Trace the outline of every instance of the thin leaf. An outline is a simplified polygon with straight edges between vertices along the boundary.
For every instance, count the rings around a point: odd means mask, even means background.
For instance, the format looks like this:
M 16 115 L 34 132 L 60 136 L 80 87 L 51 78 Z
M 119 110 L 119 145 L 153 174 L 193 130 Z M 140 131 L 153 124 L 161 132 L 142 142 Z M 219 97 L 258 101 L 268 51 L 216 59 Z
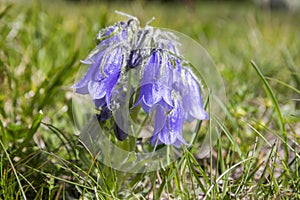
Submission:
M 284 141 L 287 143 L 288 140 L 286 131 L 284 118 L 280 108 L 279 104 L 275 95 L 266 79 L 262 73 L 259 68 L 253 60 L 251 60 L 251 63 L 253 67 L 259 76 L 261 80 L 263 83 L 264 87 L 272 102 L 279 119 L 280 127 L 281 130 L 284 138 Z M 285 146 L 285 159 L 287 163 L 288 161 L 289 156 L 288 152 L 288 148 L 286 144 Z
M 23 187 L 21 183 L 17 172 L 11 159 L 8 152 L 6 150 L 4 145 L 0 139 L 0 143 L 4 151 L 7 158 L 8 159 L 12 169 L 17 180 L 17 182 L 19 186 L 23 199 L 25 200 L 27 199 L 25 193 L 23 189 Z

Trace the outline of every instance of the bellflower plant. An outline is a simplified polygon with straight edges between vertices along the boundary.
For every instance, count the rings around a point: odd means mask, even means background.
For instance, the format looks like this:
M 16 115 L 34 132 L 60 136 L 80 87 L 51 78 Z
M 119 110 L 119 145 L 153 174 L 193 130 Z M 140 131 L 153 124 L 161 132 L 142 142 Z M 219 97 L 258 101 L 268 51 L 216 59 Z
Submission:
M 83 78 L 76 83 L 73 87 L 76 93 L 83 94 L 89 94 L 93 101 L 95 106 L 101 113 L 96 115 L 99 122 L 113 119 L 112 113 L 113 109 L 112 103 L 115 95 L 119 93 L 120 87 L 117 87 L 128 81 L 129 71 L 136 73 L 138 78 L 138 87 L 129 89 L 136 91 L 136 100 L 131 105 L 130 110 L 141 108 L 147 114 L 154 114 L 154 130 L 150 139 L 150 143 L 154 146 L 161 144 L 179 146 L 187 143 L 184 138 L 183 132 L 183 126 L 185 122 L 191 122 L 196 119 L 201 120 L 208 119 L 208 115 L 203 108 L 201 92 L 198 82 L 191 70 L 188 61 L 183 58 L 179 53 L 178 48 L 178 43 L 172 35 L 159 30 L 154 31 L 153 27 L 148 25 L 144 28 L 140 27 L 137 19 L 133 18 L 126 22 L 119 22 L 111 26 L 100 31 L 96 38 L 97 46 L 82 63 L 88 65 L 89 68 Z M 116 136 L 120 140 L 124 140 L 129 134 L 116 123 L 114 123 L 113 130 Z M 125 99 L 127 95 L 123 95 Z
M 82 79 L 73 86 L 76 92 L 80 94 L 90 94 L 97 108 L 102 108 L 109 107 L 112 90 L 116 84 L 119 78 L 122 64 L 125 57 L 123 51 L 124 47 L 121 42 L 127 39 L 127 33 L 126 26 L 122 23 L 117 23 L 113 26 L 99 33 L 96 39 L 99 44 L 95 49 L 82 63 L 90 65 L 89 69 Z

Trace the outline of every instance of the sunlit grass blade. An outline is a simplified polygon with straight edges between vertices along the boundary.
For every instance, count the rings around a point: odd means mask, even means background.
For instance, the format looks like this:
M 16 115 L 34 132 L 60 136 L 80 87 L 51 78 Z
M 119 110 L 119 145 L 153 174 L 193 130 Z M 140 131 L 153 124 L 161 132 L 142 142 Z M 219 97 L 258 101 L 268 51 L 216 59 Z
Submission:
M 219 176 L 209 188 L 206 193 L 204 199 L 206 199 L 212 195 L 210 194 L 212 190 L 224 176 L 235 168 L 253 158 L 250 158 L 252 157 L 245 159 L 237 163 L 229 168 Z
M 70 156 L 71 158 L 70 151 L 71 151 L 76 158 L 77 153 L 76 152 L 76 146 L 74 142 L 75 141 L 73 141 L 69 138 L 68 137 L 65 133 L 53 125 L 52 124 L 48 124 L 44 122 L 41 122 L 41 124 L 42 124 L 49 128 L 49 130 L 57 136 L 62 143 L 64 147 L 67 147 L 67 144 L 71 146 L 70 150 L 68 149 L 67 149 Z
M 288 148 L 288 150 L 295 153 L 295 149 L 290 145 L 289 145 L 288 141 L 287 143 L 284 137 L 283 139 L 280 135 L 280 133 L 278 133 L 271 129 L 267 127 L 262 124 L 259 125 L 261 126 L 269 132 L 273 134 L 273 135 L 276 136 L 276 140 L 277 139 L 283 143 L 284 145 L 284 147 Z M 272 147 L 272 145 L 258 130 L 250 124 L 248 123 L 245 124 L 248 126 L 256 133 L 262 138 L 263 138 L 266 143 L 267 143 L 269 147 Z M 287 165 L 286 161 L 281 164 Z
M 235 152 L 236 150 L 237 152 L 242 159 L 243 157 L 243 155 L 241 151 L 239 146 L 232 135 L 229 131 L 224 125 L 225 124 L 220 123 L 219 119 L 218 121 L 217 119 L 217 123 L 221 128 L 229 140 L 232 144 L 234 148 Z
M 295 92 L 299 94 L 300 94 L 300 90 L 295 87 L 293 87 L 293 86 L 289 84 L 274 78 L 269 77 L 265 77 L 265 79 L 269 80 L 274 81 L 282 85 Z
M 239 185 L 239 186 L 236 191 L 236 195 L 246 187 L 246 184 L 250 178 L 255 174 L 250 172 L 250 170 L 252 170 L 256 167 L 252 167 L 254 166 L 254 159 L 255 159 L 254 155 L 256 151 L 257 143 L 257 139 L 256 137 L 256 141 L 251 152 L 252 155 L 248 158 L 252 158 L 249 160 L 249 164 L 245 165 L 245 170 L 244 170 L 245 172 L 243 177 Z
M 259 68 L 253 60 L 252 59 L 251 63 L 253 67 L 259 76 L 261 80 L 263 83 L 264 87 L 272 102 L 278 117 L 280 128 L 282 132 L 285 143 L 287 143 L 288 140 L 285 125 L 285 121 L 279 105 L 277 98 L 276 98 L 274 93 L 270 86 L 265 77 L 262 73 Z M 288 156 L 289 158 L 288 152 L 288 148 L 285 144 L 285 157 L 286 163 L 288 160 Z
M 23 199 L 25 200 L 27 199 L 25 193 L 23 189 L 23 185 L 21 183 L 17 172 L 14 166 L 14 164 L 11 159 L 10 156 L 1 140 L 0 139 L 0 143 L 3 150 L 4 151 L 7 158 L 10 164 L 16 178 L 17 182 L 19 186 L 19 188 L 21 192 Z
M 28 143 L 33 137 L 33 136 L 37 131 L 40 125 L 43 118 L 43 113 L 40 111 L 37 115 L 33 121 L 31 126 L 27 133 L 25 138 L 23 142 L 24 147 Z
M 206 193 L 206 189 L 204 185 L 200 179 L 199 180 L 199 175 L 196 171 L 195 169 L 197 169 L 204 178 L 204 179 L 207 183 L 209 179 L 208 178 L 202 169 L 199 165 L 197 161 L 195 159 L 193 155 L 185 148 L 185 157 L 187 161 L 187 165 L 192 176 L 196 181 L 198 185 L 201 189 L 203 193 Z

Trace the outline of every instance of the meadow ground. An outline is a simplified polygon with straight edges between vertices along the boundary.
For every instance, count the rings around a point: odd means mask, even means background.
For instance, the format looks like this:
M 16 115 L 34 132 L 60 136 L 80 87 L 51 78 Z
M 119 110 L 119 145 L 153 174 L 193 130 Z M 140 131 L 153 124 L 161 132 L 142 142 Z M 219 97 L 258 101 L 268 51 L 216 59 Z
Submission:
M 138 1 L 131 3 L 77 3 L 70 1 L 31 1 L 13 2 L 0 0 L 0 183 L 0 199 L 144 199 L 173 199 L 300 199 L 300 147 L 300 56 L 300 13 L 277 10 L 263 9 L 251 4 L 233 3 L 205 3 L 185 4 L 167 3 L 163 4 Z M 107 167 L 94 159 L 78 141 L 72 113 L 72 87 L 81 62 L 94 47 L 94 38 L 99 29 L 125 18 L 115 14 L 113 10 L 119 10 L 137 16 L 143 25 L 154 15 L 156 19 L 150 25 L 174 29 L 188 35 L 197 41 L 209 52 L 222 76 L 225 86 L 228 100 L 224 108 L 227 112 L 226 120 L 220 125 L 221 135 L 207 158 L 201 160 L 197 155 L 203 137 L 199 136 L 193 148 L 185 151 L 183 156 L 168 167 L 155 172 L 133 174 L 120 172 Z

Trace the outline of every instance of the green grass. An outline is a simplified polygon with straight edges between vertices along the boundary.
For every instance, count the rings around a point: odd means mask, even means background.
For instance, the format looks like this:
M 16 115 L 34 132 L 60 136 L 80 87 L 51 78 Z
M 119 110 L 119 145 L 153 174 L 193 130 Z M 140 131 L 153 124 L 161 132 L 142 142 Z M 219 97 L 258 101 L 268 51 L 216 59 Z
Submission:
M 204 198 L 209 199 L 300 199 L 300 152 L 300 91 L 299 51 L 300 43 L 299 14 L 279 11 L 262 10 L 252 5 L 227 3 L 219 4 L 209 3 L 186 6 L 171 4 L 147 3 L 139 0 L 134 3 L 74 3 L 66 1 L 26 1 L 19 3 L 0 0 L 0 180 L 0 199 L 161 199 L 165 198 L 198 199 Z M 153 15 L 157 18 L 151 25 L 175 29 L 193 37 L 210 53 L 222 75 L 227 92 L 228 102 L 225 106 L 227 113 L 225 123 L 220 122 L 221 135 L 208 158 L 198 158 L 201 137 L 198 138 L 193 148 L 184 150 L 184 155 L 168 167 L 156 172 L 133 174 L 116 171 L 104 165 L 88 153 L 78 141 L 72 113 L 71 88 L 80 67 L 80 62 L 94 46 L 94 37 L 98 30 L 123 18 L 115 14 L 113 10 L 120 10 L 139 17 L 144 25 Z

